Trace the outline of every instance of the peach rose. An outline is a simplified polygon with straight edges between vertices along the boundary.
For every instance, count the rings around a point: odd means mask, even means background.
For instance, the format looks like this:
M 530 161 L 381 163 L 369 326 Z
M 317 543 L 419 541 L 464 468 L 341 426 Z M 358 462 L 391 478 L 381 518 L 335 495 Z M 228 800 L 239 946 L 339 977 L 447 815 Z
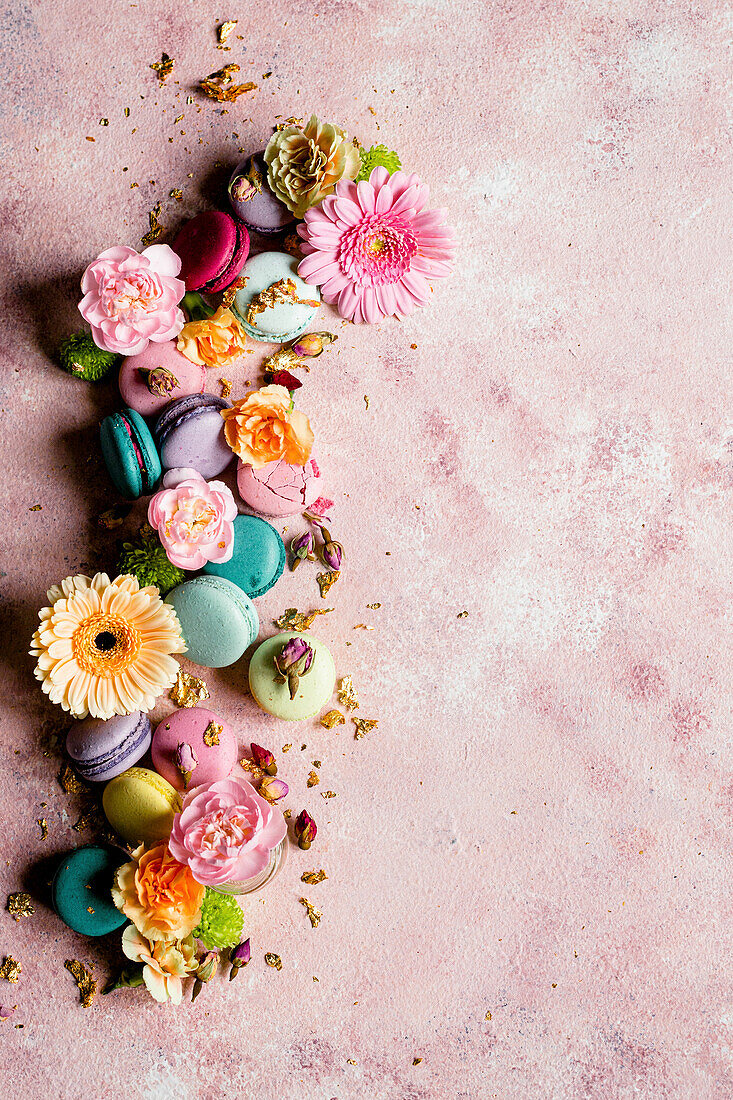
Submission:
M 205 889 L 195 880 L 188 867 L 180 863 L 171 854 L 165 841 L 146 850 L 143 844 L 132 853 L 133 861 L 118 867 L 112 889 L 113 903 L 128 917 L 139 931 L 149 940 L 183 940 L 193 932 L 200 920 Z
M 235 402 L 231 408 L 222 410 L 221 414 L 225 421 L 225 436 L 229 445 L 244 463 L 258 469 L 271 462 L 282 459 L 290 465 L 304 465 L 309 460 L 314 440 L 314 436 L 307 417 L 294 408 L 290 393 L 283 385 L 268 385 Z
M 190 322 L 184 325 L 177 339 L 177 349 L 192 362 L 209 367 L 222 367 L 241 357 L 245 349 L 246 336 L 236 317 L 229 309 L 220 306 L 212 317 Z

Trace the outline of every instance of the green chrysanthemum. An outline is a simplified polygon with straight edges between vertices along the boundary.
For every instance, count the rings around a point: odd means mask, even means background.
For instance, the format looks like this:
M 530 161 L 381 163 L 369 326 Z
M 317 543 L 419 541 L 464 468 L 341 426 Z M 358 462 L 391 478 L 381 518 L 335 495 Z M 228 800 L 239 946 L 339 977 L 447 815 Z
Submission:
M 84 332 L 79 332 L 64 340 L 59 348 L 58 354 L 61 367 L 73 376 L 84 380 L 93 382 L 102 380 L 120 360 L 120 356 L 98 348 L 94 342 L 91 334 Z
M 225 948 L 234 946 L 240 942 L 244 918 L 243 913 L 235 897 L 218 893 L 210 888 L 206 888 L 200 923 L 192 934 L 201 940 L 208 950 Z
M 174 587 L 184 581 L 186 577 L 185 572 L 170 562 L 160 541 L 150 527 L 145 525 L 140 533 L 140 541 L 136 543 L 124 542 L 119 562 L 118 574 L 131 574 L 136 577 L 141 587 L 156 585 L 162 598 Z
M 379 166 L 386 168 L 390 175 L 402 167 L 398 154 L 389 150 L 384 145 L 380 144 L 369 149 L 359 148 L 359 153 L 361 161 L 361 168 L 354 182 L 368 179 L 373 169 Z

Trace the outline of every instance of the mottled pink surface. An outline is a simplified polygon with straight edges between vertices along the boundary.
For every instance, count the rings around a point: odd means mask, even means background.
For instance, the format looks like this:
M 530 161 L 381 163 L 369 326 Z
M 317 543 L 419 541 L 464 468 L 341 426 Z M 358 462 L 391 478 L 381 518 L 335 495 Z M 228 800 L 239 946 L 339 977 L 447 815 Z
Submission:
M 19 924 L 4 914 L 1 947 L 24 964 L 18 986 L 0 982 L 0 1001 L 20 1006 L 3 1028 L 0 1079 L 9 1096 L 149 1100 L 369 1100 L 724 1098 L 733 1095 L 733 992 L 730 981 L 733 766 L 730 750 L 731 433 L 725 406 L 730 384 L 730 27 L 722 4 L 614 0 L 543 3 L 472 0 L 296 0 L 226 6 L 154 2 L 108 6 L 45 1 L 18 5 L 4 20 L 2 271 L 12 272 L 4 299 L 2 599 L 3 703 L 0 782 L 5 810 L 0 897 L 29 883 L 37 914 Z M 265 145 L 273 118 L 311 112 L 345 124 L 365 143 L 382 140 L 431 183 L 435 204 L 448 206 L 463 248 L 456 277 L 436 285 L 433 306 L 405 322 L 355 328 L 322 308 L 317 325 L 339 331 L 339 342 L 312 365 L 298 402 L 312 416 L 335 535 L 347 546 L 347 567 L 314 631 L 333 648 L 339 672 L 353 674 L 365 717 L 379 717 L 379 729 L 357 743 L 347 727 L 278 726 L 246 697 L 244 665 L 208 674 L 212 703 L 247 741 L 294 747 L 280 762 L 294 812 L 308 805 L 321 828 L 310 854 L 293 849 L 280 879 L 244 909 L 254 960 L 233 984 L 218 978 L 191 1007 L 159 1007 L 138 991 L 117 992 L 83 1011 L 63 960 L 78 956 L 106 978 L 117 951 L 70 933 L 45 905 L 52 857 L 84 839 L 71 830 L 78 808 L 55 782 L 64 717 L 35 687 L 26 650 L 47 585 L 70 572 L 112 566 L 114 536 L 135 530 L 143 505 L 111 536 L 94 528 L 94 516 L 115 499 L 96 447 L 97 421 L 116 404 L 114 384 L 93 388 L 60 373 L 48 354 L 74 326 L 78 279 L 89 258 L 115 242 L 138 244 L 156 199 L 168 230 L 214 201 L 242 154 Z M 225 110 L 192 92 L 195 80 L 231 61 L 261 87 Z M 257 602 L 264 627 L 288 605 L 323 606 L 307 564 Z M 260 377 L 261 346 L 232 371 L 236 397 Z M 174 76 L 160 91 L 148 65 L 166 51 L 177 60 Z M 214 49 L 214 23 L 239 17 L 230 53 Z M 298 900 L 303 893 L 324 912 L 313 931 Z M 306 888 L 301 871 L 323 866 L 330 878 Z M 312 758 L 322 759 L 320 787 L 305 791 Z M 281 973 L 263 965 L 266 950 L 283 956 Z M 46 816 L 50 837 L 41 844 L 35 818 Z

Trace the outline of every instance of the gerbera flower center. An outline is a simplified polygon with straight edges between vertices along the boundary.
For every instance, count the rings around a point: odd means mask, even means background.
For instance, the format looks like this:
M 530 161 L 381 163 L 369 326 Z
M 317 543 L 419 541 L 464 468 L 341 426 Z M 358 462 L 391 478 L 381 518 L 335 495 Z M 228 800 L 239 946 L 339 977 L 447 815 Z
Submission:
M 373 286 L 397 282 L 410 268 L 412 258 L 418 250 L 416 237 L 410 225 L 398 215 L 387 213 L 365 215 L 360 222 L 342 234 L 339 251 L 339 263 L 342 270 L 359 286 Z
M 73 634 L 72 643 L 73 652 L 77 662 L 83 670 L 97 676 L 106 677 L 115 675 L 129 667 L 138 655 L 142 639 L 139 631 L 127 620 L 117 616 L 108 614 L 99 614 L 82 621 Z

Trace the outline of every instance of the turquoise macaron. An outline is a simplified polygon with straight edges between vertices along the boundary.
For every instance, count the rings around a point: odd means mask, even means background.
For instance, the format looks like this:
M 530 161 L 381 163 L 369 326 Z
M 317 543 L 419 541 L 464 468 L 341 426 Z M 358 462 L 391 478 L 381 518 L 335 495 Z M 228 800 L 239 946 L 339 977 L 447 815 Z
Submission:
M 232 559 L 223 563 L 206 563 L 203 568 L 203 574 L 225 578 L 235 584 L 251 598 L 256 598 L 269 590 L 283 573 L 286 557 L 285 547 L 281 536 L 273 526 L 259 517 L 241 514 L 233 520 L 234 539 Z
M 254 606 L 246 593 L 231 581 L 221 577 L 201 575 L 184 582 L 168 593 L 166 600 L 176 612 L 187 647 L 186 657 L 196 664 L 210 668 L 226 667 L 236 662 L 256 639 L 259 629 L 259 619 Z
M 56 872 L 52 885 L 52 904 L 57 914 L 66 925 L 75 931 L 90 937 L 99 937 L 116 930 L 126 923 L 127 917 L 114 906 L 111 895 L 111 890 L 116 869 L 128 859 L 124 852 L 110 847 L 93 845 L 78 848 L 68 853 L 63 859 Z
M 141 415 L 129 407 L 120 412 L 112 414 L 103 420 L 100 427 L 100 437 L 103 458 L 113 483 L 122 496 L 127 499 L 137 499 L 142 496 L 151 494 L 162 473 L 161 461 L 150 431 Z
M 256 340 L 281 343 L 291 340 L 301 334 L 312 321 L 320 305 L 320 294 L 318 288 L 305 283 L 297 274 L 298 260 L 286 253 L 278 252 L 265 252 L 249 258 L 241 273 L 242 277 L 246 277 L 246 285 L 238 291 L 231 307 L 246 333 Z M 295 286 L 295 300 L 284 301 L 257 312 L 248 320 L 249 307 L 258 304 L 252 300 L 273 285 L 289 279 Z

